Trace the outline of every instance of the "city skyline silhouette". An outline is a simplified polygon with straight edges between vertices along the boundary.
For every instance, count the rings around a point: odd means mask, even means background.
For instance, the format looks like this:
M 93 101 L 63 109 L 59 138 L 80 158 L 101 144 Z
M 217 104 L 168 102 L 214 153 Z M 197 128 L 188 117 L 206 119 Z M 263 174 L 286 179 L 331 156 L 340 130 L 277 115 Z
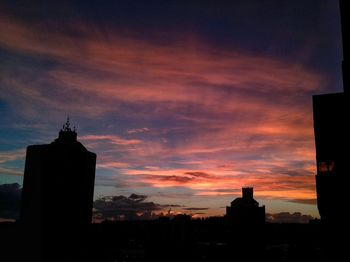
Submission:
M 138 2 L 132 7 L 119 2 L 126 15 L 118 13 L 119 20 L 108 10 L 116 10 L 116 5 L 108 1 L 96 8 L 94 2 L 54 5 L 44 4 L 42 10 L 33 4 L 17 9 L 10 3 L 2 4 L 7 15 L 0 19 L 0 53 L 6 63 L 0 87 L 13 87 L 0 101 L 0 107 L 5 113 L 2 142 L 0 151 L 0 206 L 0 230 L 5 236 L 0 244 L 5 249 L 0 258 L 7 261 L 156 261 L 171 260 L 220 261 L 227 259 L 253 261 L 257 260 L 284 261 L 306 260 L 333 261 L 346 256 L 346 244 L 337 237 L 345 238 L 346 219 L 341 211 L 346 204 L 346 163 L 348 90 L 347 3 L 340 0 L 337 12 L 328 0 L 315 4 L 298 2 L 281 6 L 272 0 L 270 6 L 254 1 L 246 5 L 242 2 L 213 5 L 209 2 L 200 7 L 192 2 L 185 5 L 178 3 L 170 9 L 167 3 L 163 6 L 156 1 L 150 5 L 160 7 L 158 11 Z M 326 37 L 321 32 L 336 28 L 334 20 L 323 21 L 325 17 L 341 20 L 343 53 L 341 66 L 343 85 L 339 84 L 339 66 L 329 63 L 339 58 L 339 39 Z M 47 145 L 43 140 L 51 133 L 52 125 L 63 111 L 69 111 L 78 124 L 79 136 L 69 117 L 54 141 Z M 181 16 L 185 23 L 178 19 L 162 16 L 168 12 Z M 167 33 L 159 22 L 174 26 Z M 273 38 L 262 37 L 260 28 Z M 255 27 L 249 28 L 247 20 L 255 22 Z M 253 36 L 262 41 L 254 46 Z M 67 15 L 67 21 L 59 20 L 63 13 Z M 253 21 L 244 17 L 258 14 Z M 234 46 L 237 34 L 240 38 L 238 46 Z M 271 19 L 269 13 L 282 15 Z M 76 10 L 81 15 L 77 18 L 73 15 Z M 257 13 L 264 6 L 266 13 Z M 317 24 L 323 30 L 314 30 Z M 209 19 L 211 26 L 202 21 Z M 19 171 L 22 164 L 25 173 Z M 280 48 L 272 48 L 272 43 Z

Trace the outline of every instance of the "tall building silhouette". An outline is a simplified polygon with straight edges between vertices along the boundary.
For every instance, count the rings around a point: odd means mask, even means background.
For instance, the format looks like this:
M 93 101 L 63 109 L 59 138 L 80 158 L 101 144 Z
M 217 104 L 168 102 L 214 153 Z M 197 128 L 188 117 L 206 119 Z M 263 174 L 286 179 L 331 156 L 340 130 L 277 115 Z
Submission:
M 236 224 L 250 224 L 248 225 L 257 224 L 263 224 L 265 221 L 265 206 L 260 207 L 258 202 L 254 199 L 253 194 L 253 187 L 242 187 L 242 197 L 237 198 L 231 202 L 231 205 L 226 207 L 226 216 L 229 222 Z
M 46 255 L 53 251 L 52 247 L 56 245 L 58 237 L 61 237 L 73 239 L 80 234 L 80 230 L 91 223 L 92 217 L 93 198 L 96 160 L 96 154 L 88 151 L 81 143 L 77 141 L 77 135 L 76 131 L 71 129 L 69 119 L 60 131 L 58 138 L 49 144 L 41 145 L 32 145 L 27 147 L 24 176 L 20 220 L 26 227 L 29 235 L 33 237 L 32 241 L 33 249 L 37 251 L 37 256 L 39 261 L 52 261 Z
M 323 221 L 341 221 L 344 216 L 342 212 L 347 204 L 346 196 L 348 176 L 347 160 L 346 157 L 348 149 L 349 125 L 348 126 L 349 114 L 349 99 L 348 90 L 349 68 L 348 64 L 349 58 L 349 51 L 347 48 L 348 35 L 347 19 L 346 14 L 350 15 L 348 5 L 350 1 L 340 1 L 343 42 L 343 60 L 342 64 L 343 74 L 343 81 L 344 93 L 338 93 L 319 95 L 313 96 L 313 106 L 314 128 L 316 151 L 317 172 L 316 177 L 317 202 L 320 215 Z

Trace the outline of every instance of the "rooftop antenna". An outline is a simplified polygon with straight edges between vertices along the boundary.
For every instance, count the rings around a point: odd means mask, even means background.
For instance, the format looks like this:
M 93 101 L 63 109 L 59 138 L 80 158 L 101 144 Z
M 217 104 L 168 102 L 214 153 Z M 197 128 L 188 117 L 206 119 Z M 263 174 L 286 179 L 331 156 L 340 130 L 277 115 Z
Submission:
M 70 127 L 70 119 L 68 114 L 66 122 L 63 126 L 62 131 L 72 131 L 72 129 Z M 74 126 L 74 130 L 75 132 L 75 128 Z

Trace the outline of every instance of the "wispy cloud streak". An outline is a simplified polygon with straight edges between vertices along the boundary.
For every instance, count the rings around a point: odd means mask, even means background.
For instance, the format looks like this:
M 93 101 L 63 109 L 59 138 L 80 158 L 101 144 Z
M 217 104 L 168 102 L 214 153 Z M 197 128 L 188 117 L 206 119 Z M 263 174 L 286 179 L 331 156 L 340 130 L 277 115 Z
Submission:
M 176 40 L 166 45 L 129 34 L 123 34 L 108 27 L 101 31 L 79 21 L 70 21 L 69 27 L 74 33 L 66 34 L 67 24 L 62 24 L 62 30 L 48 30 L 52 24 L 23 23 L 19 21 L 0 18 L 0 47 L 18 56 L 25 55 L 36 61 L 49 61 L 50 66 L 28 68 L 18 65 L 9 65 L 2 73 L 1 87 L 7 89 L 3 97 L 13 109 L 26 117 L 35 117 L 44 111 L 49 113 L 55 121 L 62 118 L 62 112 L 73 112 L 82 122 L 83 133 L 79 138 L 87 147 L 98 153 L 98 169 L 114 170 L 116 178 L 122 176 L 156 189 L 183 186 L 195 191 L 196 196 L 209 196 L 234 195 L 242 185 L 254 185 L 258 197 L 309 202 L 314 198 L 314 151 L 310 93 L 323 89 L 327 81 L 323 75 L 300 63 L 260 55 L 240 50 L 229 50 L 207 44 L 198 36 L 188 34 L 188 39 L 172 36 Z M 10 153 L 3 153 L 0 157 L 0 164 L 13 159 Z M 119 126 L 112 123 L 122 118 L 123 122 Z M 14 75 L 11 67 L 15 67 L 18 77 Z

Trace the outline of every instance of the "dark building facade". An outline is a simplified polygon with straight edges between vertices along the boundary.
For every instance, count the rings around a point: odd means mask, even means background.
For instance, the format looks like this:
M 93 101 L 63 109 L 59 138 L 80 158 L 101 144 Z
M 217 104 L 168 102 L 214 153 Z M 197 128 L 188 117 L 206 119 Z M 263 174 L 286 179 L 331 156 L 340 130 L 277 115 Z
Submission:
M 231 203 L 231 205 L 226 207 L 226 217 L 229 222 L 235 224 L 247 224 L 251 225 L 258 224 L 265 224 L 265 206 L 260 207 L 258 202 L 254 199 L 253 194 L 253 187 L 242 187 L 242 197 L 234 199 Z
M 348 19 L 345 14 L 349 14 L 349 7 L 347 1 L 340 1 L 342 23 L 344 59 L 342 64 L 343 72 L 343 81 L 344 93 L 338 93 L 319 95 L 313 96 L 313 111 L 317 169 L 316 180 L 317 202 L 319 213 L 323 221 L 340 221 L 343 216 L 342 211 L 347 204 L 346 198 L 348 175 L 347 162 L 346 157 L 349 144 L 349 120 L 348 69 L 347 60 L 348 62 L 347 37 L 348 33 L 345 24 Z
M 77 141 L 77 133 L 70 128 L 69 118 L 67 122 L 60 131 L 58 138 L 49 144 L 41 145 L 32 145 L 27 147 L 23 186 L 20 221 L 28 229 L 28 235 L 32 236 L 33 250 L 37 251 L 37 256 L 39 261 L 51 261 L 47 257 L 43 258 L 43 254 L 51 252 L 58 238 L 62 237 L 73 240 L 75 236 L 80 235 L 80 230 L 91 223 L 92 218 L 93 198 L 95 174 L 96 154 L 88 151 L 81 143 Z

